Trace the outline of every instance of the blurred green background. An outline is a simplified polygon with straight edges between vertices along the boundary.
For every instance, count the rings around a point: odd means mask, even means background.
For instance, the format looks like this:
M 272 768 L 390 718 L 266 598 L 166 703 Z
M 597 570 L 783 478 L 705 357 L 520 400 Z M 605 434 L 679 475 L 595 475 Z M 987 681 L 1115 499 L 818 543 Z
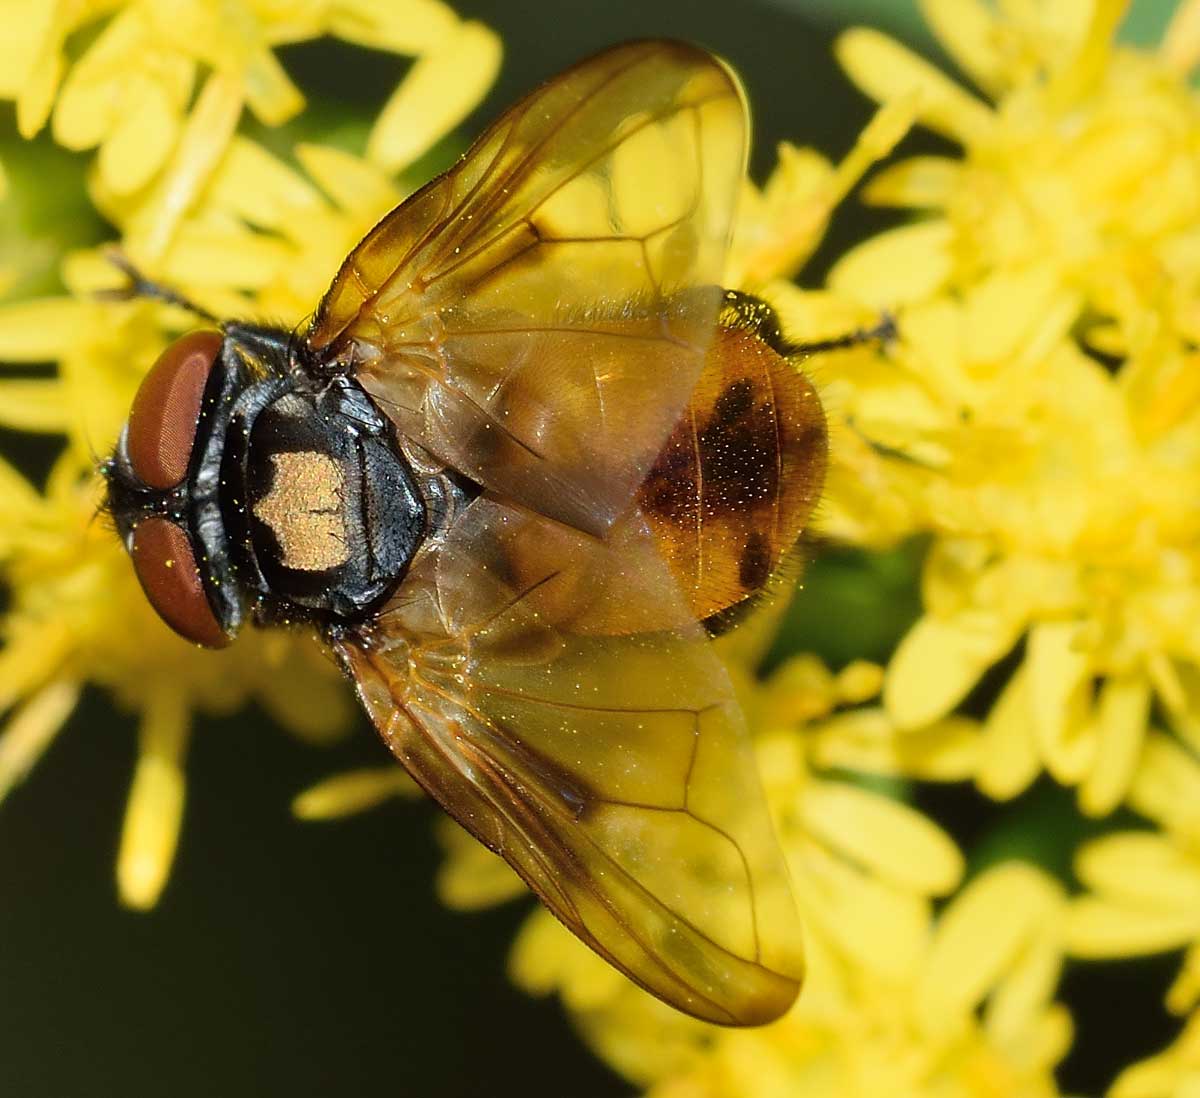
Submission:
M 140 916 L 117 907 L 111 870 L 135 742 L 131 724 L 93 694 L 28 782 L 0 810 L 0 1094 L 16 1098 L 91 1096 L 395 1095 L 402 1096 L 548 1095 L 584 1098 L 632 1093 L 580 1045 L 556 1003 L 534 1000 L 508 985 L 504 961 L 525 904 L 467 916 L 440 908 L 431 889 L 438 858 L 429 806 L 399 802 L 335 824 L 296 824 L 287 810 L 294 793 L 337 769 L 384 762 L 385 752 L 364 720 L 356 735 L 334 751 L 300 746 L 251 710 L 236 720 L 200 722 L 189 762 L 191 796 L 175 874 L 158 911 Z M 743 74 L 755 114 L 754 170 L 761 178 L 783 137 L 840 155 L 871 112 L 830 60 L 831 37 L 849 22 L 870 21 L 944 61 L 906 0 L 464 0 L 455 8 L 489 23 L 503 36 L 507 56 L 497 87 L 465 128 L 470 133 L 536 81 L 604 45 L 635 36 L 684 36 L 719 51 Z M 815 647 L 836 665 L 857 654 L 882 659 L 916 612 L 917 546 L 878 559 L 843 553 L 818 561 L 777 653 Z M 1118 1066 L 1160 1047 L 1171 1025 L 1159 1005 L 1174 961 L 1072 967 L 1062 989 L 1081 1031 L 1061 1076 L 1068 1092 L 1097 1094 Z M 323 41 L 282 51 L 285 66 L 310 97 L 311 110 L 298 124 L 262 137 L 283 152 L 298 135 L 356 143 L 403 70 L 394 58 Z M 1045 784 L 999 810 L 965 790 L 918 791 L 915 798 L 985 860 L 1017 851 L 1063 873 L 1080 827 L 1066 796 Z M 46 282 L 61 246 L 103 238 L 78 187 L 40 187 L 7 215 L 39 236 Z M 30 148 L 15 142 L 12 110 L 0 112 L 0 150 L 17 186 L 74 159 L 40 141 Z M 830 258 L 889 219 L 849 204 L 802 281 L 817 284 Z M 1136 3 L 1123 35 L 1138 43 L 1155 41 L 1173 5 L 1162 0 Z M 49 458 L 53 443 L 31 445 L 6 436 L 0 443 L 35 469 Z M 936 147 L 929 137 L 914 136 L 904 151 Z

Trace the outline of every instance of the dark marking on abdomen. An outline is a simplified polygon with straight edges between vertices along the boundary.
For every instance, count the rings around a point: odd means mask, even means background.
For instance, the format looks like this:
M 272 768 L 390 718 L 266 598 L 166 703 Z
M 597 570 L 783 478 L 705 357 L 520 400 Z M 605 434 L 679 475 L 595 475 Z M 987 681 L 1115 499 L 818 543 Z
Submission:
M 771 548 L 767 540 L 760 532 L 755 531 L 750 533 L 744 546 L 739 562 L 739 581 L 748 590 L 756 590 L 766 583 L 772 571 L 772 557 Z

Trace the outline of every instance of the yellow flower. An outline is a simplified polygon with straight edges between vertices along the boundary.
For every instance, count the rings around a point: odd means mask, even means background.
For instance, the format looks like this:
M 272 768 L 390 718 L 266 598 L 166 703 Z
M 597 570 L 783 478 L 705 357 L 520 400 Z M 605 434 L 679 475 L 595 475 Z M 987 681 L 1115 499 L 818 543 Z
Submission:
M 343 258 L 374 223 L 407 193 L 391 176 L 365 159 L 328 146 L 302 143 L 293 152 L 307 174 L 300 173 L 251 140 L 237 135 L 212 171 L 202 199 L 177 222 L 170 242 L 161 251 L 157 271 L 163 281 L 182 290 L 216 315 L 270 318 L 276 323 L 295 324 L 312 311 Z M 67 267 L 67 276 L 77 293 L 120 284 L 121 276 L 100 252 L 73 255 Z M 114 209 L 114 219 L 131 236 L 138 232 L 146 206 L 130 210 Z
M 744 184 L 726 276 L 727 284 L 752 292 L 763 292 L 773 286 L 791 288 L 777 282 L 794 274 L 812 254 L 824 234 L 833 211 L 873 164 L 889 155 L 915 121 L 915 98 L 903 98 L 882 108 L 860 134 L 846 157 L 836 165 L 814 150 L 783 142 L 779 147 L 777 165 L 761 190 L 748 181 Z
M 296 322 L 312 309 L 344 254 L 374 221 L 406 193 L 391 175 L 438 140 L 484 92 L 498 63 L 499 44 L 489 30 L 461 21 L 435 0 L 386 4 L 349 0 L 289 5 L 207 2 L 82 4 L 15 4 L 20 66 L 5 68 L 0 93 L 15 96 L 25 129 L 35 129 L 53 107 L 58 136 L 79 145 L 104 143 L 92 193 L 122 234 L 122 247 L 150 262 L 151 272 L 186 288 L 220 314 Z M 10 598 L 0 624 L 0 713 L 12 713 L 0 737 L 0 796 L 20 780 L 68 719 L 84 684 L 96 683 L 140 718 L 139 750 L 118 857 L 118 884 L 123 902 L 142 908 L 155 903 L 166 881 L 183 813 L 185 754 L 192 712 L 229 713 L 256 699 L 283 727 L 300 736 L 323 742 L 346 728 L 353 702 L 334 666 L 306 636 L 251 631 L 233 650 L 198 656 L 151 612 L 116 538 L 98 519 L 97 454 L 112 446 L 143 374 L 190 317 L 161 304 L 99 302 L 89 292 L 114 282 L 115 271 L 95 253 L 69 256 L 63 275 L 76 296 L 0 305 L 0 360 L 13 364 L 58 362 L 56 377 L 0 378 L 0 426 L 65 435 L 67 444 L 41 494 L 9 465 L 0 461 L 0 565 Z M 422 55 L 376 123 L 365 158 L 313 144 L 296 150 L 318 187 L 236 132 L 243 99 L 265 120 L 274 121 L 303 105 L 267 47 L 327 32 L 377 47 Z M 62 41 L 75 27 L 108 19 L 60 88 Z M 135 185 L 105 169 L 105 149 L 126 168 L 129 156 L 153 166 Z M 198 62 L 213 68 L 185 120 L 181 115 Z M 129 97 L 147 101 L 150 120 L 126 109 Z M 72 128 L 93 111 L 87 140 Z
M 811 1098 L 842 1098 L 847 1095 L 902 1095 L 906 1098 L 1031 1098 L 1057 1094 L 1052 1070 L 1069 1045 L 1072 1025 L 1064 1009 L 1051 1002 L 1060 967 L 1059 916 L 1064 901 L 1061 888 L 1034 868 L 1009 862 L 974 879 L 935 920 L 926 907 L 871 905 L 871 916 L 895 923 L 861 922 L 844 929 L 837 944 L 815 930 L 808 941 L 809 973 L 804 990 L 790 1013 L 770 1027 L 741 1031 L 719 1030 L 673 1013 L 646 994 L 603 971 L 601 963 L 542 912 L 528 922 L 519 940 L 513 962 L 516 978 L 532 991 L 560 990 L 585 1038 L 611 1063 L 655 1098 Z M 884 966 L 862 964 L 861 955 L 880 955 L 880 936 L 894 952 Z
M 975 781 L 993 797 L 1013 797 L 1042 770 L 1077 789 L 1082 810 L 1103 815 L 1125 798 L 1140 764 L 1151 703 L 1162 703 L 1175 730 L 1194 739 L 1200 711 L 1192 681 L 1200 672 L 1200 366 L 1194 349 L 1200 312 L 1200 255 L 1193 246 L 1200 205 L 1200 104 L 1186 77 L 1197 56 L 1195 4 L 1183 6 L 1159 52 L 1140 52 L 1111 44 L 1124 4 L 1053 2 L 994 10 L 977 0 L 924 0 L 923 11 L 948 52 L 992 101 L 986 102 L 874 30 L 850 30 L 837 45 L 842 64 L 861 89 L 885 104 L 916 99 L 920 121 L 962 147 L 964 155 L 912 157 L 882 171 L 865 189 L 869 201 L 913 210 L 914 219 L 851 250 L 830 273 L 830 290 L 862 302 L 901 308 L 901 339 L 886 359 L 856 358 L 828 385 L 851 478 L 830 478 L 829 531 L 867 545 L 913 533 L 933 534 L 923 582 L 925 614 L 903 640 L 888 669 L 884 704 L 900 730 L 923 727 L 959 705 L 991 665 L 1015 650 L 1018 663 L 987 719 Z M 882 499 L 892 530 L 854 521 Z
M 290 5 L 258 0 L 4 0 L 5 41 L 0 49 L 0 96 L 16 100 L 19 129 L 24 136 L 33 136 L 52 114 L 54 139 L 73 150 L 99 147 L 98 184 L 113 194 L 129 196 L 146 187 L 178 151 L 195 85 L 202 78 L 206 85 L 189 116 L 203 119 L 204 136 L 216 155 L 232 135 L 244 103 L 263 124 L 278 125 L 301 111 L 305 100 L 273 53 L 273 47 L 330 34 L 363 45 L 421 58 L 379 117 L 369 145 L 373 157 L 389 169 L 404 166 L 427 148 L 426 139 L 452 130 L 494 76 L 499 55 L 495 36 L 477 24 L 463 23 L 439 0 L 308 0 Z M 407 115 L 413 98 L 426 99 L 430 83 L 438 87 L 434 117 L 417 132 Z M 95 37 L 73 64 L 67 63 L 66 39 L 85 26 Z M 462 81 L 447 84 L 438 78 L 446 57 L 466 55 Z
M 1200 1002 L 1200 763 L 1193 755 L 1162 733 L 1153 733 L 1145 747 L 1143 761 L 1130 791 L 1129 804 L 1163 830 L 1115 832 L 1085 845 L 1076 857 L 1076 875 L 1088 891 L 1072 903 L 1067 939 L 1069 952 L 1086 959 L 1132 956 L 1186 948 L 1183 965 L 1167 996 L 1167 1007 L 1178 1014 L 1188 1013 Z
M 860 659 L 835 672 L 811 655 L 792 656 L 762 682 L 754 676 L 775 619 L 768 612 L 720 642 L 746 710 L 805 924 L 810 976 L 796 1007 L 775 1025 L 752 1031 L 718 1030 L 678 1014 L 638 990 L 537 909 L 525 922 L 510 958 L 514 980 L 534 994 L 557 993 L 592 1047 L 654 1098 L 894 1095 L 898 1098 L 1006 1098 L 1057 1094 L 1053 1070 L 1071 1042 L 1071 1019 L 1054 998 L 1063 952 L 1094 957 L 1188 948 L 1168 1003 L 1183 1014 L 1200 992 L 1200 378 L 1199 110 L 1186 78 L 1200 55 L 1200 1 L 1183 6 L 1160 50 L 1144 54 L 1111 45 L 1123 6 L 1113 0 L 989 6 L 978 0 L 924 0 L 925 15 L 985 101 L 873 31 L 853 31 L 839 42 L 841 61 L 881 109 L 839 163 L 788 144 L 762 189 L 747 184 L 726 282 L 770 299 L 793 340 L 830 338 L 898 308 L 900 340 L 808 362 L 829 414 L 833 451 L 818 535 L 872 550 L 917 534 L 928 541 L 921 617 L 886 668 Z M 299 323 L 362 232 L 421 181 L 402 174 L 480 99 L 499 63 L 496 37 L 433 0 L 56 0 L 0 0 L 10 38 L 0 45 L 0 95 L 15 100 L 19 129 L 97 153 L 88 193 L 138 264 L 218 314 Z M 72 297 L 0 305 L 0 361 L 59 369 L 0 378 L 0 426 L 66 437 L 43 490 L 0 461 L 0 566 L 9 596 L 0 624 L 0 798 L 30 769 L 92 683 L 138 716 L 140 745 L 116 869 L 124 902 L 149 907 L 163 890 L 183 815 L 187 742 L 193 712 L 224 713 L 256 700 L 288 731 L 323 742 L 343 729 L 352 703 L 334 668 L 306 637 L 252 631 L 232 650 L 198 657 L 149 610 L 118 544 L 97 520 L 96 454 L 111 446 L 144 371 L 189 318 L 166 304 L 93 300 L 118 278 L 97 252 L 67 256 L 62 275 Z M 1024 863 L 1004 863 L 970 878 L 954 838 L 902 799 L 915 781 L 974 781 L 993 797 L 1015 796 L 1043 770 L 1077 789 L 1082 808 L 1099 815 L 1125 801 L 1162 830 L 1106 836 L 1079 851 L 1080 899 Z M 357 154 L 310 142 L 285 163 L 241 131 L 244 110 L 277 125 L 304 106 L 273 49 L 323 34 L 417 58 Z M 865 196 L 915 215 L 842 257 L 823 290 L 803 291 L 789 281 L 818 245 L 834 208 L 917 121 L 958 143 L 963 156 L 910 158 L 877 174 Z M 439 894 L 456 908 L 484 907 L 525 893 L 508 867 L 444 819 Z M 295 798 L 296 816 L 318 820 L 417 792 L 398 766 L 340 773 Z M 1121 1076 L 1115 1098 L 1184 1095 L 1197 1077 L 1194 1024 L 1173 1048 Z M 982 722 L 954 712 L 991 666 L 1012 653 L 1014 669 Z M 1152 711 L 1168 728 L 1147 732 Z

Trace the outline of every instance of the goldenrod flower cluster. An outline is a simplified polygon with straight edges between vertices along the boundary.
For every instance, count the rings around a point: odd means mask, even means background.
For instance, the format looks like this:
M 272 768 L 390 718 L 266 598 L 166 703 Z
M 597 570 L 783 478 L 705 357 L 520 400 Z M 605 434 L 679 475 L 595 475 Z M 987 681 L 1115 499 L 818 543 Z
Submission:
M 483 95 L 498 68 L 501 47 L 490 29 L 462 20 L 438 0 L 320 0 L 304 3 L 126 0 L 74 3 L 10 0 L 0 52 L 0 95 L 15 99 L 19 129 L 28 137 L 49 122 L 54 138 L 71 149 L 98 149 L 87 182 L 93 203 L 120 230 L 121 249 L 158 277 L 179 284 L 216 314 L 298 319 L 310 312 L 343 257 L 372 224 L 407 193 L 396 173 L 439 141 Z M 96 452 L 112 447 L 140 379 L 170 339 L 193 322 L 186 314 L 158 304 L 101 302 L 93 292 L 120 282 L 116 270 L 96 251 L 65 256 L 62 274 L 70 295 L 0 304 L 0 359 L 13 364 L 58 362 L 55 377 L 0 378 L 0 427 L 64 435 L 67 444 L 41 493 L 8 464 L 0 463 L 0 564 L 13 597 L 2 623 L 0 710 L 13 713 L 0 741 L 0 794 L 25 774 L 68 718 L 84 683 L 97 683 L 138 718 L 140 748 L 116 867 L 121 898 L 133 907 L 153 906 L 166 880 L 184 807 L 183 767 L 191 712 L 228 713 L 256 699 L 290 732 L 325 740 L 345 729 L 353 706 L 335 670 L 306 637 L 253 632 L 234 650 L 203 656 L 164 627 L 150 610 L 112 533 L 95 517 L 100 499 Z M 295 149 L 302 175 L 238 130 L 246 111 L 272 125 L 304 108 L 271 47 L 324 34 L 415 58 L 369 134 L 364 156 L 312 143 Z M 90 44 L 69 65 L 64 42 L 81 28 L 90 31 Z
M 856 473 L 897 501 L 892 527 L 860 531 L 870 540 L 912 530 L 932 537 L 922 580 L 925 612 L 890 661 L 882 698 L 899 740 L 956 707 L 998 659 L 1014 653 L 1013 668 L 983 720 L 973 779 L 991 797 L 1012 798 L 1042 772 L 1076 791 L 1080 811 L 1099 818 L 1124 805 L 1156 829 L 1108 834 L 1079 850 L 1074 870 L 1083 892 L 1066 907 L 1060 945 L 1078 957 L 1115 957 L 1190 947 L 1167 1004 L 1183 1014 L 1200 1000 L 1200 616 L 1200 390 L 1196 347 L 1200 278 L 1194 247 L 1200 203 L 1200 105 L 1187 79 L 1200 59 L 1200 5 L 1181 4 L 1156 52 L 1123 49 L 1112 42 L 1126 5 L 1111 1 L 1019 7 L 1003 20 L 981 4 L 928 1 L 924 11 L 949 53 L 988 98 L 979 98 L 872 30 L 850 31 L 839 41 L 838 56 L 854 81 L 880 103 L 918 94 L 920 120 L 960 148 L 962 155 L 904 160 L 877 175 L 865 190 L 869 201 L 913 210 L 912 220 L 845 255 L 830 276 L 832 290 L 903 309 L 905 336 L 886 373 L 845 379 L 845 406 L 860 438 Z M 1184 1094 L 1199 1084 L 1190 1026 L 1175 1050 L 1122 1076 L 1112 1093 L 1124 1097 Z M 866 499 L 839 501 L 834 522 L 851 537 Z
M 793 339 L 823 339 L 894 312 L 900 335 L 892 345 L 827 356 L 811 365 L 831 420 L 833 457 L 817 543 L 879 551 L 916 538 L 924 548 L 921 615 L 884 667 L 862 659 L 834 671 L 812 655 L 793 654 L 763 680 L 754 674 L 771 631 L 769 615 L 721 643 L 742 694 L 807 929 L 810 979 L 791 1014 L 760 1031 L 720 1031 L 678 1015 L 625 982 L 539 910 L 529 917 L 512 951 L 513 978 L 533 993 L 558 993 L 595 1051 L 656 1098 L 888 1095 L 922 1098 L 1001 1098 L 1058 1094 L 1054 1071 L 1073 1041 L 1071 1017 L 1055 999 L 1064 960 L 1186 950 L 1167 1006 L 1192 1017 L 1176 1043 L 1116 1079 L 1112 1098 L 1182 1098 L 1200 1089 L 1200 108 L 1189 78 L 1200 58 L 1200 1 L 1181 2 L 1161 45 L 1144 51 L 1118 45 L 1121 0 L 921 1 L 925 18 L 972 88 L 871 29 L 848 30 L 835 47 L 844 70 L 879 110 L 841 162 L 786 144 L 763 188 L 747 184 L 726 282 L 772 300 Z M 496 36 L 433 0 L 93 0 L 69 4 L 8 0 L 15 32 L 0 45 L 0 95 L 15 100 L 19 128 L 95 154 L 88 190 L 133 259 L 218 314 L 301 320 L 359 235 L 419 182 L 403 173 L 485 93 L 500 59 Z M 169 635 L 146 606 L 116 540 L 92 518 L 98 499 L 94 452 L 115 438 L 139 378 L 187 318 L 167 305 L 94 299 L 115 277 L 94 251 L 63 258 L 64 297 L 0 303 L 0 359 L 59 365 L 54 377 L 0 378 L 0 426 L 67 438 L 43 491 L 0 462 L 0 569 L 13 596 L 0 624 L 1 794 L 18 781 L 69 717 L 83 684 L 96 682 L 139 719 L 141 748 L 117 868 L 123 900 L 149 907 L 165 883 L 183 806 L 183 764 L 191 712 L 226 712 L 257 698 L 288 731 L 318 739 L 338 735 L 349 711 L 346 691 L 304 637 L 253 632 L 231 652 L 201 655 Z M 1042 775 L 1073 790 L 1081 814 L 1137 813 L 1142 830 L 1112 830 L 1078 850 L 1072 881 L 1012 860 L 970 875 L 956 840 L 902 796 L 912 782 L 969 783 L 997 802 L 1017 797 Z M 307 143 L 288 164 L 246 135 L 245 115 L 275 126 L 304 108 L 272 48 L 323 33 L 417 58 L 358 151 Z M 523 892 L 511 871 L 447 821 L 439 894 L 457 908 L 494 904 Z M 902 212 L 899 224 L 842 255 L 820 290 L 792 282 L 821 240 L 833 211 L 861 183 L 864 200 Z M 297 797 L 296 814 L 312 819 L 362 809 L 413 786 L 394 768 L 340 774 Z M 877 165 L 917 125 L 945 138 L 947 151 Z M 83 27 L 93 32 L 82 54 L 63 45 Z

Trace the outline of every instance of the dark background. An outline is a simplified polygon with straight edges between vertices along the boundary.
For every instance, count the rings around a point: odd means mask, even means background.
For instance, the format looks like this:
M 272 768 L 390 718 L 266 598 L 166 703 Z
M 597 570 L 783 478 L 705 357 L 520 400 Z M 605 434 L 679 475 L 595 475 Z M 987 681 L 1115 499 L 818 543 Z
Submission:
M 176 869 L 159 908 L 148 916 L 117 906 L 112 866 L 136 737 L 131 723 L 91 694 L 31 778 L 0 807 L 0 1094 L 12 1098 L 378 1095 L 434 1098 L 483 1095 L 615 1096 L 631 1090 L 582 1048 L 556 1002 L 534 1000 L 507 983 L 504 960 L 526 904 L 475 914 L 450 913 L 436 902 L 430 884 L 440 856 L 431 837 L 432 808 L 397 801 L 342 822 L 300 825 L 287 809 L 294 793 L 337 769 L 384 761 L 384 751 L 365 722 L 347 744 L 332 750 L 300 746 L 253 710 L 229 721 L 200 721 L 189 761 L 189 803 Z M 816 146 L 836 156 L 847 150 L 871 110 L 834 67 L 829 48 L 838 24 L 867 9 L 877 26 L 913 30 L 909 0 L 811 3 L 758 0 L 526 0 L 460 0 L 456 9 L 496 27 L 507 46 L 504 68 L 492 96 L 464 127 L 470 133 L 539 79 L 608 44 L 636 36 L 680 36 L 713 48 L 730 60 L 745 79 L 757 125 L 753 168 L 761 178 L 780 138 Z M 1067 1091 L 1097 1092 L 1119 1065 L 1161 1046 L 1168 1030 L 1159 1002 L 1174 960 L 1149 964 L 1074 967 L 1064 986 L 1082 1033 L 1063 1073 Z M 403 72 L 397 59 L 327 42 L 284 50 L 282 60 L 313 102 L 314 112 L 369 118 Z M 961 790 L 923 794 L 921 804 L 964 838 L 981 838 L 998 814 Z M 873 644 L 885 646 L 912 615 L 912 558 L 900 556 L 873 591 L 896 607 Z M 835 220 L 830 240 L 802 278 L 816 284 L 827 258 L 884 222 L 851 206 Z M 1034 819 L 1047 830 L 1072 826 L 1061 793 L 1042 787 L 998 815 Z M 817 568 L 816 586 L 862 598 L 862 574 L 852 558 L 835 558 Z M 834 660 L 847 645 L 844 635 L 823 646 Z M 36 465 L 46 454 L 27 445 L 23 455 Z M 796 639 L 822 647 L 819 629 Z

